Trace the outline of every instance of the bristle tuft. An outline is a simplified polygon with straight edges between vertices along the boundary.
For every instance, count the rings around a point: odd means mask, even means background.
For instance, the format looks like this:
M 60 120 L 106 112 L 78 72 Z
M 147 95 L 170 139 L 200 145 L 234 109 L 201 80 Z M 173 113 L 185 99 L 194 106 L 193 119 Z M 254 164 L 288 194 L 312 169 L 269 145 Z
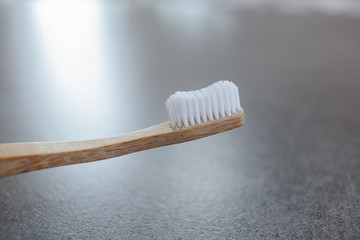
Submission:
M 166 100 L 165 104 L 169 119 L 172 127 L 185 127 L 185 128 L 217 119 L 226 117 L 236 113 L 237 111 L 241 111 L 241 108 L 238 87 L 232 82 L 226 80 L 217 82 L 205 88 L 198 90 L 185 92 L 183 91 L 179 91 L 172 95 Z

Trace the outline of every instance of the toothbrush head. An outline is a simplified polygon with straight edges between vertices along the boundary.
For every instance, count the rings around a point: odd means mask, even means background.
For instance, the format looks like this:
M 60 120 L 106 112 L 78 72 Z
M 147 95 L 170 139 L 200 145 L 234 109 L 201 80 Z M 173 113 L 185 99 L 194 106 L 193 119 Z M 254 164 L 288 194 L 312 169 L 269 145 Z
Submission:
M 223 118 L 229 117 L 234 114 L 241 111 L 239 92 L 238 87 L 232 82 L 225 80 L 219 81 L 203 89 L 191 91 L 178 91 L 173 94 L 166 100 L 165 104 L 170 122 L 173 128 L 178 127 L 180 128 L 198 125 Z

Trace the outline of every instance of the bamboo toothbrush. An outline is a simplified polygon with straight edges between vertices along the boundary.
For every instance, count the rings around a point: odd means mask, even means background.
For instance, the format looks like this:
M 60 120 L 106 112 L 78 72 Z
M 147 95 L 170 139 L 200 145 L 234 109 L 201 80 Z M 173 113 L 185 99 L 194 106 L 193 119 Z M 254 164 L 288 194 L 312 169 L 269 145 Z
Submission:
M 226 131 L 243 125 L 244 121 L 244 110 L 241 108 L 238 88 L 234 83 L 227 81 L 220 81 L 200 90 L 184 92 L 177 92 L 169 97 L 165 104 L 170 121 L 141 130 L 119 136 L 100 139 L 80 141 L 58 142 L 44 142 L 10 143 L 0 144 L 0 177 L 4 177 L 26 172 L 60 166 L 74 164 L 89 162 L 111 158 L 135 152 L 193 140 Z

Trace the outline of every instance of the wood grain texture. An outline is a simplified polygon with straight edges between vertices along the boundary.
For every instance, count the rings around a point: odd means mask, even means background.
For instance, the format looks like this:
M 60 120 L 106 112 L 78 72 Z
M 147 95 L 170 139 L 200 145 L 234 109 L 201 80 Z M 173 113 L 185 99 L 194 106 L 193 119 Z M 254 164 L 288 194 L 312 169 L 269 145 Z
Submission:
M 172 128 L 169 122 L 167 122 L 148 128 L 134 132 L 119 136 L 93 140 L 62 142 L 41 142 L 19 143 L 12 143 L 0 144 L 0 177 L 4 177 L 26 172 L 54 167 L 96 161 L 116 157 L 131 153 L 154 148 L 193 140 L 222 132 L 238 127 L 242 126 L 244 122 L 244 109 L 229 117 L 224 118 L 187 128 Z

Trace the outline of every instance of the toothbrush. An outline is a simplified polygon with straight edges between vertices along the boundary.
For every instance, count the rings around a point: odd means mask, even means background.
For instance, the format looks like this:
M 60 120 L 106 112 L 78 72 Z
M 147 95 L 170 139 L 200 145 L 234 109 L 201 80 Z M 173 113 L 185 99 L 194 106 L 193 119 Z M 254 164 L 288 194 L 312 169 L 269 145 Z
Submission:
M 180 143 L 193 140 L 226 131 L 244 125 L 244 111 L 240 104 L 238 87 L 234 83 L 227 81 L 219 81 L 205 88 L 198 90 L 185 92 L 179 91 L 169 97 L 165 103 L 168 115 L 170 121 L 141 130 L 119 136 L 92 140 L 61 142 L 38 142 L 10 143 L 0 144 L 0 177 L 5 177 L 21 173 L 54 167 L 96 161 L 111 158 L 140 151 L 168 145 Z

